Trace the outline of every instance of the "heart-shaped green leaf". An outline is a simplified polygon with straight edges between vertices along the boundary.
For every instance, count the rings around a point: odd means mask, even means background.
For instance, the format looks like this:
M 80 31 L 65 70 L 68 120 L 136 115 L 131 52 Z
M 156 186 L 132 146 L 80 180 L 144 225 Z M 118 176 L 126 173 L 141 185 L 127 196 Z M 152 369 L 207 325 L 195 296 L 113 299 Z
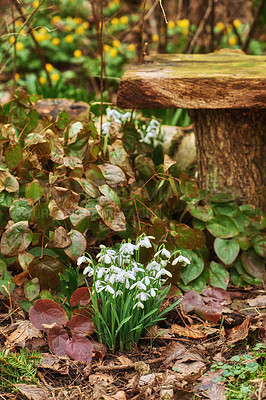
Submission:
M 3 234 L 1 239 L 0 248 L 2 255 L 10 257 L 15 256 L 24 251 L 28 247 L 31 242 L 33 236 L 32 232 L 28 227 L 28 221 L 21 221 L 16 223 L 6 230 Z
M 225 267 L 220 264 L 213 261 L 210 264 L 210 277 L 209 282 L 211 286 L 216 287 L 222 288 L 226 290 L 227 287 L 229 282 L 229 274 Z
M 233 220 L 229 217 L 221 215 L 219 215 L 209 220 L 206 224 L 206 226 L 209 231 L 213 236 L 223 238 L 230 238 L 236 236 L 239 232 Z
M 216 253 L 219 258 L 225 265 L 229 265 L 233 263 L 238 255 L 240 250 L 239 242 L 235 239 L 231 239 L 225 240 L 227 239 L 216 238 L 214 242 L 214 248 Z

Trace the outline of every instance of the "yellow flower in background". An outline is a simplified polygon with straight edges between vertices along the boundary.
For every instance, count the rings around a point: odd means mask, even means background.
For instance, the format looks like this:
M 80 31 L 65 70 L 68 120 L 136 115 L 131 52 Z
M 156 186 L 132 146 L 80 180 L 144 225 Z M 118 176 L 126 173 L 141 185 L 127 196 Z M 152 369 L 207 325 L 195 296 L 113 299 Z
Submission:
M 112 1 L 110 2 L 108 2 L 108 6 L 109 8 L 113 8 L 116 4 Z
M 173 20 L 169 20 L 171 21 L 168 21 L 167 27 L 170 29 L 173 29 L 175 26 L 175 22 Z
M 75 50 L 73 54 L 75 58 L 79 58 L 83 55 L 82 54 L 81 50 L 77 49 L 78 50 Z
M 82 24 L 85 29 L 88 29 L 90 25 L 89 22 L 85 21 L 86 22 L 82 22 L 84 23 Z
M 72 26 L 68 24 L 65 26 L 65 30 L 69 32 L 71 32 L 73 28 L 72 27 Z
M 220 21 L 216 23 L 216 27 L 219 31 L 223 31 L 225 28 L 225 26 L 223 22 Z
M 153 34 L 152 36 L 152 40 L 155 44 L 156 43 L 159 41 L 159 35 L 157 34 Z
M 39 29 L 38 32 L 39 34 L 43 35 L 47 34 L 47 30 L 43 27 Z
M 33 8 L 38 8 L 40 3 L 39 4 L 39 0 L 34 0 L 32 3 Z
M 136 50 L 136 48 L 135 44 L 132 43 L 128 45 L 127 49 L 132 52 Z
M 23 23 L 21 20 L 17 20 L 15 23 L 16 28 L 17 27 L 21 27 Z
M 118 52 L 116 48 L 111 48 L 110 51 L 110 53 L 109 53 L 111 57 L 111 58 L 115 58 L 117 56 Z
M 9 39 L 9 43 L 13 44 L 15 41 L 15 37 L 13 36 L 12 35 Z
M 40 76 L 39 81 L 42 85 L 46 83 L 46 78 L 45 77 L 41 77 Z
M 119 19 L 115 17 L 116 18 L 112 18 L 111 23 L 113 26 L 117 26 L 119 23 Z
M 16 44 L 16 48 L 19 52 L 20 51 L 24 49 L 24 47 L 23 43 L 19 42 L 17 42 Z
M 113 0 L 114 3 L 118 5 L 120 4 L 120 0 Z
M 185 19 L 178 20 L 177 22 L 177 26 L 181 28 L 188 28 L 190 24 L 189 20 L 185 18 Z
M 84 32 L 84 27 L 82 26 L 78 26 L 75 31 L 78 35 L 82 35 Z
M 51 24 L 55 24 L 59 22 L 60 20 L 61 22 L 61 17 L 58 15 L 54 16 L 51 20 Z
M 20 76 L 17 72 L 14 77 L 15 80 L 17 81 L 20 77 Z
M 52 43 L 52 44 L 56 46 L 60 44 L 60 39 L 56 37 L 57 38 L 53 38 Z
M 232 36 L 234 37 L 230 37 L 228 40 L 228 44 L 231 46 L 234 46 L 237 42 L 237 37 L 236 36 Z
M 233 24 L 235 28 L 239 28 L 241 25 L 242 24 L 240 20 L 239 19 L 235 19 L 233 22 Z
M 67 22 L 72 22 L 73 18 L 71 16 L 67 16 L 66 19 Z
M 113 44 L 113 47 L 118 48 L 121 46 L 121 42 L 120 41 L 116 39 L 117 40 L 114 40 L 112 44 Z
M 55 82 L 56 82 L 60 79 L 60 75 L 58 73 L 55 73 L 51 74 L 51 80 Z
M 68 35 L 65 37 L 65 41 L 68 43 L 72 43 L 74 40 L 73 36 L 72 35 Z
M 228 34 L 231 34 L 232 32 L 232 26 L 233 25 L 229 24 L 226 26 L 226 30 Z
M 21 11 L 23 12 L 24 15 L 26 13 L 26 9 L 23 7 L 21 7 Z
M 111 45 L 105 44 L 104 45 L 104 51 L 107 52 L 109 51 L 111 47 L 109 46 Z
M 81 19 L 83 18 L 78 17 L 74 17 L 74 19 L 73 19 L 76 25 L 77 24 L 81 24 L 83 20 Z
M 128 24 L 128 17 L 127 16 L 123 16 L 121 17 L 120 18 L 120 22 L 123 24 Z
M 45 68 L 48 73 L 49 73 L 54 70 L 54 66 L 52 64 L 48 63 L 46 65 L 45 63 Z

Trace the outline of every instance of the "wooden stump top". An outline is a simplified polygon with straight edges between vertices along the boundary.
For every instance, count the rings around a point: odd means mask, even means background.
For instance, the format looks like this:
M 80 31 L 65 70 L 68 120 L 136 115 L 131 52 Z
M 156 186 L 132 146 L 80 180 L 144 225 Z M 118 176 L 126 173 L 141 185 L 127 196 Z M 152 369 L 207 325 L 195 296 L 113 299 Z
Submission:
M 207 109 L 266 108 L 266 56 L 252 56 L 241 53 L 228 51 L 221 51 L 216 53 L 187 55 L 181 54 L 168 55 L 169 54 L 146 57 L 145 64 L 131 66 L 122 77 L 118 91 L 117 104 L 120 108 L 172 108 Z

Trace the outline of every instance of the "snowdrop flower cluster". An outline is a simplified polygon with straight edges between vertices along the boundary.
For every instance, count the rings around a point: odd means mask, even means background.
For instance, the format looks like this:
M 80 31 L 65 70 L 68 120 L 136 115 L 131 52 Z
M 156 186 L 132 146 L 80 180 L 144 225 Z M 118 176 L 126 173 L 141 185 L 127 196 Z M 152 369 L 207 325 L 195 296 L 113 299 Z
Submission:
M 152 144 L 153 140 L 157 139 L 160 132 L 161 125 L 160 122 L 154 119 L 153 118 L 150 122 L 150 123 L 145 132 L 146 133 L 142 133 L 142 137 L 141 141 L 149 145 Z
M 122 113 L 114 109 L 112 109 L 108 108 L 107 110 L 107 114 L 106 114 L 108 121 L 102 124 L 102 133 L 103 135 L 107 135 L 109 132 L 111 121 L 113 121 L 121 124 L 130 119 L 131 115 L 131 113 L 130 112 Z
M 91 296 L 93 305 L 95 309 L 95 315 L 94 322 L 97 328 L 98 338 L 102 343 L 106 343 L 110 348 L 114 348 L 116 344 L 120 343 L 120 349 L 124 349 L 124 343 L 128 340 L 137 343 L 140 336 L 144 329 L 148 326 L 154 325 L 161 316 L 160 312 L 160 307 L 170 287 L 162 288 L 163 283 L 165 283 L 165 276 L 172 277 L 171 273 L 166 268 L 167 264 L 172 256 L 170 252 L 162 245 L 151 260 L 146 266 L 139 262 L 140 251 L 153 247 L 151 241 L 155 237 L 142 235 L 137 239 L 135 244 L 130 241 L 121 243 L 117 249 L 100 246 L 100 252 L 96 255 L 97 262 L 95 263 L 90 256 L 83 256 L 78 259 L 78 265 L 84 262 L 88 264 L 82 273 L 92 278 Z M 189 260 L 180 255 L 180 251 L 178 251 L 178 262 L 184 262 L 189 263 Z M 100 301 L 101 307 L 98 306 Z

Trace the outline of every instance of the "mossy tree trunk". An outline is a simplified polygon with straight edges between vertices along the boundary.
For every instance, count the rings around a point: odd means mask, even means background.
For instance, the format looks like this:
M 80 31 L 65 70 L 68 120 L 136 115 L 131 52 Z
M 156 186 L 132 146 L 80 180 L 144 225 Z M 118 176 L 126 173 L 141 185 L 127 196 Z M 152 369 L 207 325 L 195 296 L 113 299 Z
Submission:
M 230 110 L 218 109 L 213 110 L 205 109 L 190 111 L 194 121 L 195 129 L 200 187 L 210 192 L 223 192 L 227 190 L 231 190 L 241 202 L 248 203 L 265 210 L 266 203 L 265 202 L 266 162 L 266 150 L 265 141 L 266 137 L 265 124 L 265 110 L 258 110 L 232 109 Z

